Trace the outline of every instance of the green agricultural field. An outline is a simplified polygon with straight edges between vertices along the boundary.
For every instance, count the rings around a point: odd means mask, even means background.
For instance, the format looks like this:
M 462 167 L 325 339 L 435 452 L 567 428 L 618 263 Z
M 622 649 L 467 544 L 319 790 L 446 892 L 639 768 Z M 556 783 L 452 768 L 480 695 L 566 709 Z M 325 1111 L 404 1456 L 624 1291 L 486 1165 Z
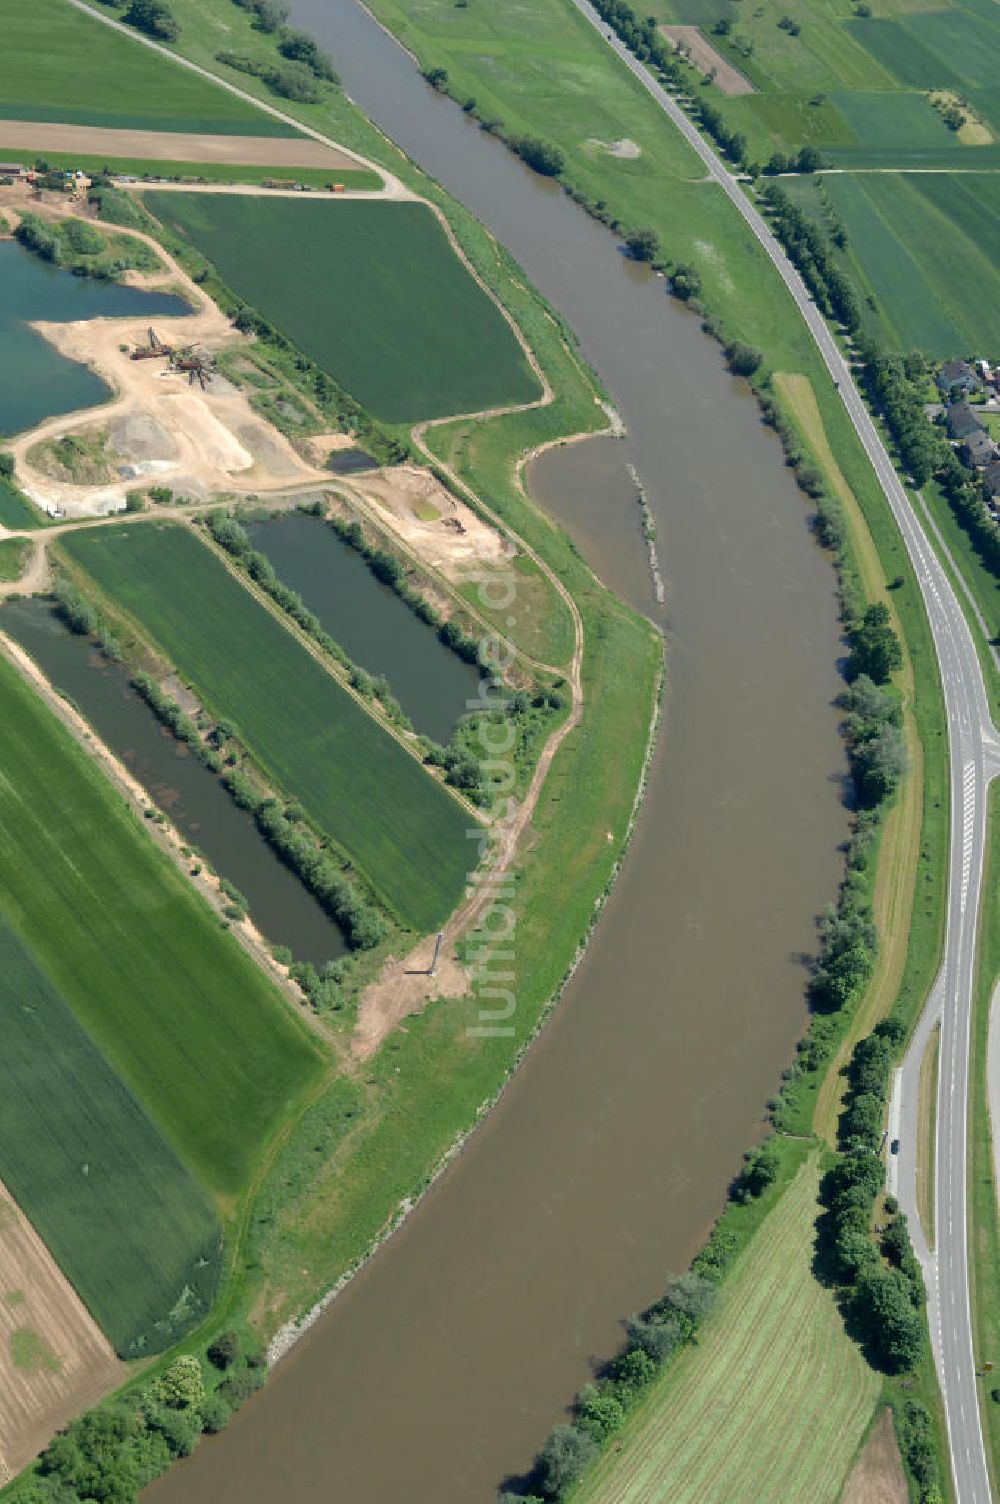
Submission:
M 209 1201 L 10 928 L 0 920 L 0 1029 L 0 1176 L 118 1352 L 126 1357 L 167 1348 L 208 1312 L 218 1283 L 221 1229 Z
M 262 607 L 209 549 L 184 527 L 144 525 L 77 531 L 62 541 L 68 555 L 157 642 L 218 715 L 235 724 L 248 748 L 286 794 L 299 800 L 317 827 L 332 836 L 405 922 L 424 932 L 438 928 L 460 898 L 472 857 L 465 833 L 471 819 L 458 803 L 382 728 L 266 608 Z
M 902 85 L 921 89 L 943 87 L 965 90 L 994 86 L 1000 66 L 1000 21 L 993 1 L 984 7 L 964 0 L 961 5 L 903 15 L 893 20 L 870 18 L 848 22 L 852 35 L 897 78 Z
M 149 193 L 146 204 L 166 225 L 188 237 L 216 266 L 224 281 L 285 333 L 375 415 L 387 421 L 406 422 L 531 401 L 540 395 L 538 384 L 509 326 L 459 262 L 434 214 L 423 205 L 373 202 L 319 203 L 226 196 Z
M 116 33 L 63 0 L 3 0 L 3 66 L 0 72 L 0 119 L 51 121 L 135 129 L 277 136 L 298 134 L 245 102 L 157 54 L 137 40 Z
M 226 1196 L 242 1189 L 278 1123 L 321 1069 L 318 1048 L 234 938 L 221 932 L 213 914 L 142 830 L 104 776 L 5 660 L 0 657 L 0 829 L 3 833 L 3 882 L 0 888 L 0 916 L 17 932 L 48 978 L 186 1164 L 209 1191 Z
M 653 1498 L 675 1504 L 700 1504 L 709 1499 L 775 1504 L 798 1499 L 815 1504 L 835 1504 L 878 1399 L 882 1383 L 845 1332 L 833 1292 L 818 1285 L 811 1268 L 820 1169 L 817 1155 L 813 1155 L 762 1225 L 724 1285 L 719 1308 L 700 1331 L 697 1344 L 682 1353 L 618 1437 L 622 1446 L 609 1449 L 574 1495 L 574 1504 L 644 1504 Z
M 954 199 L 960 216 L 969 221 L 968 195 L 982 191 L 962 179 L 935 179 L 936 186 L 925 191 L 923 176 L 898 174 L 856 175 L 827 176 L 825 183 L 831 201 L 846 227 L 849 255 L 864 285 L 874 293 L 883 325 L 894 343 L 902 349 L 920 348 L 941 359 L 968 351 L 1000 348 L 1000 281 L 989 248 L 995 243 L 997 194 L 994 187 L 984 192 L 983 231 L 968 233 L 944 210 L 949 199 Z

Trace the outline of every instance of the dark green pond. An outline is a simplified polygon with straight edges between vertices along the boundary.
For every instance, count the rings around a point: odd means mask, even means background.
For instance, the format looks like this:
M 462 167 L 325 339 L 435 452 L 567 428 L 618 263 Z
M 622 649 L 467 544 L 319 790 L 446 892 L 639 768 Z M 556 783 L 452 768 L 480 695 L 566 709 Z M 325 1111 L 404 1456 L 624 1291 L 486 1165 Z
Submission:
M 24 647 L 52 682 L 69 696 L 105 742 L 147 790 L 154 803 L 165 811 L 184 838 L 245 894 L 252 920 L 272 943 L 287 945 L 296 958 L 319 966 L 345 953 L 344 938 L 335 923 L 261 838 L 249 813 L 239 809 L 214 775 L 162 726 L 130 684 L 126 669 L 105 659 L 88 641 L 67 631 L 46 601 L 35 599 L 7 602 L 0 611 L 0 628 Z
M 165 317 L 182 315 L 190 311 L 185 301 L 173 295 L 149 292 L 74 275 L 44 262 L 12 241 L 0 243 L 0 435 L 7 436 L 29 429 L 48 417 L 99 404 L 112 394 L 104 381 L 86 366 L 64 358 L 26 321 L 71 322 L 98 317 Z
M 376 579 L 362 557 L 321 520 L 297 514 L 251 524 L 246 529 L 255 548 L 267 554 L 281 580 L 296 591 L 353 661 L 374 675 L 384 674 L 416 730 L 447 744 L 468 700 L 476 696 L 479 676 L 477 669 L 461 660 L 439 640 L 433 628 L 422 622 L 393 591 Z

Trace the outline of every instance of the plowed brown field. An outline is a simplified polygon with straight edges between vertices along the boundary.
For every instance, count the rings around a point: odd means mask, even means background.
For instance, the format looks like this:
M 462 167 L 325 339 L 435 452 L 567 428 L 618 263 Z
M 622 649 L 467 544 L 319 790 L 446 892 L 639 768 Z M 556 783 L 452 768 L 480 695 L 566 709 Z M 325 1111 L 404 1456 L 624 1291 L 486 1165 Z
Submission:
M 0 120 L 0 156 L 4 148 L 45 152 L 71 152 L 115 158 L 285 167 L 354 168 L 360 165 L 356 158 L 312 138 L 190 134 L 97 127 L 56 123 Z
M 25 1217 L 0 1182 L 0 1486 L 31 1461 L 61 1426 L 123 1382 L 126 1370 Z

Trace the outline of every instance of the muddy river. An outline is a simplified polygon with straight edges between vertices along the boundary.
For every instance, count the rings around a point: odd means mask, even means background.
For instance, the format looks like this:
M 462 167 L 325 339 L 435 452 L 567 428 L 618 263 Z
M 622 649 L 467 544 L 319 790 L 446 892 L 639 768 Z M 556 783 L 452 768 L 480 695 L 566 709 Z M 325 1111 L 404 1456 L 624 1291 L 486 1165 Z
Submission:
M 293 16 L 333 52 L 347 91 L 383 128 L 499 235 L 546 297 L 568 318 L 629 426 L 628 442 L 601 440 L 548 453 L 529 476 L 537 497 L 571 529 L 598 574 L 658 619 L 667 633 L 670 684 L 665 725 L 632 851 L 584 963 L 502 1103 L 411 1218 L 291 1354 L 228 1430 L 149 1492 L 154 1504 L 335 1504 L 492 1504 L 499 1481 L 523 1470 L 597 1360 L 616 1350 L 623 1320 L 661 1291 L 667 1272 L 682 1269 L 707 1231 L 804 1025 L 802 954 L 815 946 L 814 916 L 835 893 L 846 816 L 840 802 L 843 758 L 836 731 L 838 630 L 832 569 L 810 536 L 803 502 L 753 404 L 692 317 L 669 302 L 662 283 L 624 260 L 612 237 L 424 86 L 411 60 L 350 0 L 293 0 Z M 668 599 L 655 609 L 633 489 L 624 469 L 630 459 L 643 477 L 656 521 Z

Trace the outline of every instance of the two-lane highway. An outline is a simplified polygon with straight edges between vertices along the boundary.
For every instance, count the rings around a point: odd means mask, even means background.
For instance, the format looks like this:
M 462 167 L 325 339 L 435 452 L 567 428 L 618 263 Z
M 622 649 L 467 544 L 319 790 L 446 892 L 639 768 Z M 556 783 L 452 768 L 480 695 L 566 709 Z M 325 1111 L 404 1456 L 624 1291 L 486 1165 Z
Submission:
M 941 970 L 903 1065 L 895 1107 L 900 1123 L 899 1198 L 908 1216 L 927 1281 L 931 1334 L 945 1405 L 955 1491 L 960 1504 L 988 1504 L 991 1494 L 979 1412 L 970 1304 L 967 1236 L 967 1129 L 969 1106 L 969 1054 L 976 938 L 984 855 L 989 780 L 1000 772 L 1000 748 L 972 635 L 946 574 L 923 529 L 861 397 L 837 342 L 777 239 L 732 174 L 667 91 L 608 28 L 587 0 L 572 1 L 677 127 L 744 220 L 785 283 L 816 344 L 873 467 L 900 530 L 917 577 L 933 635 L 944 690 L 951 766 L 951 833 L 946 930 Z M 939 1019 L 941 1027 L 936 1176 L 936 1249 L 932 1253 L 920 1231 L 916 1200 L 916 1151 L 919 1072 L 924 1043 Z

